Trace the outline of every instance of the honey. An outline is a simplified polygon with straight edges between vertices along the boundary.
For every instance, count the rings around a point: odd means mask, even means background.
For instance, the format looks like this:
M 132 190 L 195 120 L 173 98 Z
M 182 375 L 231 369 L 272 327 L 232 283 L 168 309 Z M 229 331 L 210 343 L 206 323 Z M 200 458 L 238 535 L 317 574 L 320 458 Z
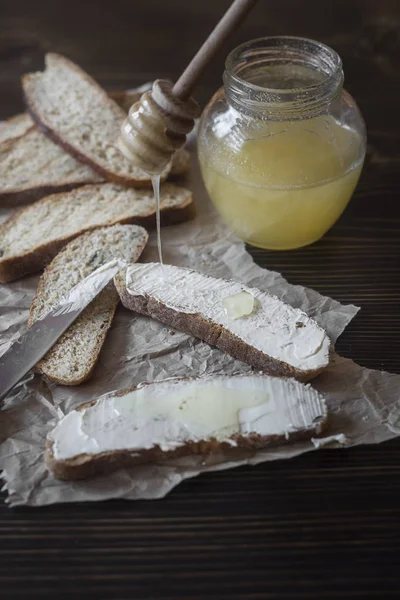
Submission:
M 333 49 L 312 40 L 286 37 L 272 37 L 250 41 L 235 49 L 227 58 L 223 86 L 214 96 L 204 111 L 199 128 L 198 151 L 203 178 L 210 197 L 221 217 L 240 238 L 254 246 L 267 249 L 284 250 L 305 246 L 321 238 L 340 216 L 347 205 L 357 184 L 364 160 L 366 143 L 365 126 L 360 112 L 352 97 L 343 88 L 343 73 L 341 59 Z
M 151 177 L 156 209 L 157 246 L 160 263 L 163 265 L 161 238 L 160 191 L 160 180 L 164 170 L 170 162 L 175 151 L 184 145 L 187 133 L 191 131 L 194 125 L 194 119 L 200 115 L 200 108 L 193 98 L 189 98 L 185 101 L 174 96 L 172 92 L 173 86 L 172 82 L 165 80 L 156 80 L 153 84 L 151 91 L 144 92 L 138 101 L 133 104 L 127 117 L 122 124 L 120 137 L 117 141 L 117 146 L 123 155 L 135 164 Z
M 362 142 L 356 132 L 336 124 L 332 117 L 320 117 L 310 121 L 306 130 L 301 122 L 273 124 L 267 135 L 241 141 L 240 148 L 231 146 L 224 138 L 209 140 L 206 149 L 200 145 L 199 155 L 203 178 L 210 197 L 227 225 L 241 238 L 252 245 L 263 248 L 281 250 L 297 248 L 311 243 L 321 238 L 340 216 L 350 199 L 359 178 L 363 161 L 359 151 Z

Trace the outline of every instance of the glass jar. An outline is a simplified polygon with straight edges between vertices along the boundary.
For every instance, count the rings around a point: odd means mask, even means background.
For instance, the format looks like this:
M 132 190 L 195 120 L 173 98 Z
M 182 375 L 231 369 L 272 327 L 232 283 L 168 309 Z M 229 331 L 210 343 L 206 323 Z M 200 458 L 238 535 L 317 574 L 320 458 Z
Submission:
M 257 247 L 280 250 L 298 248 L 320 239 L 339 217 L 349 201 L 360 176 L 365 154 L 366 140 L 365 124 L 354 100 L 343 88 L 343 75 L 341 59 L 333 49 L 313 40 L 291 37 L 267 37 L 248 42 L 231 51 L 225 63 L 224 87 L 217 91 L 204 111 L 200 122 L 198 149 L 202 174 L 209 196 L 223 219 L 240 238 Z

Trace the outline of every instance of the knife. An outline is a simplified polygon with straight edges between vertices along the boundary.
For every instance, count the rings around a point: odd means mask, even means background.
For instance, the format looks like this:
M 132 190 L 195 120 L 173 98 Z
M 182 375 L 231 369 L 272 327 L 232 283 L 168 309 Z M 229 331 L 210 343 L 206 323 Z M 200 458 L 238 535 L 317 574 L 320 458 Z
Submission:
M 17 383 L 25 376 L 50 349 L 60 337 L 88 305 L 122 268 L 127 265 L 124 261 L 115 259 L 98 268 L 81 281 L 64 296 L 59 303 L 46 313 L 12 344 L 0 358 L 0 403 Z

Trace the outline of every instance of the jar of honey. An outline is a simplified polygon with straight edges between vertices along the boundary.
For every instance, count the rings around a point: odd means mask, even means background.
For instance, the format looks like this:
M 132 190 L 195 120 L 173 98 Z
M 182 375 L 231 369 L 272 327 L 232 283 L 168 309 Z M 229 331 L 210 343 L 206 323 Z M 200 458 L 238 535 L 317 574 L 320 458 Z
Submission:
M 341 59 L 333 49 L 313 40 L 291 37 L 267 37 L 248 42 L 231 51 L 225 63 L 224 87 L 217 91 L 204 111 L 200 124 L 198 143 L 199 158 L 203 177 L 209 196 L 223 219 L 240 238 L 257 247 L 280 250 L 297 248 L 319 240 L 335 222 L 348 204 L 359 178 L 364 160 L 366 144 L 365 124 L 354 100 L 343 88 L 344 79 Z

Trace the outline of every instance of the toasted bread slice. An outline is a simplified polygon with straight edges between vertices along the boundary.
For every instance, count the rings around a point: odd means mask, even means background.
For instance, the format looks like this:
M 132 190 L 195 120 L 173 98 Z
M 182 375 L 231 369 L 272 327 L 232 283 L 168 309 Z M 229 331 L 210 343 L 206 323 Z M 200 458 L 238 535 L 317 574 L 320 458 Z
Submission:
M 38 127 L 49 137 L 81 161 L 86 163 L 107 180 L 129 186 L 141 187 L 150 185 L 149 176 L 125 158 L 115 145 L 120 134 L 120 129 L 126 113 L 93 79 L 76 65 L 64 57 L 56 54 L 46 54 L 46 71 L 23 76 L 22 83 L 28 110 Z
M 32 128 L 34 124 L 28 113 L 22 113 L 10 118 L 6 121 L 0 125 L 0 143 L 7 140 L 17 138 L 25 134 L 28 130 Z
M 72 191 L 48 196 L 14 214 L 10 219 L 0 226 L 0 282 L 11 281 L 42 269 L 52 260 L 65 244 L 88 230 L 119 223 L 137 224 L 149 228 L 155 225 L 156 206 L 152 190 L 124 188 L 116 184 L 105 183 L 80 187 Z M 160 199 L 162 224 L 178 223 L 193 218 L 195 210 L 191 191 L 171 183 L 161 185 Z
M 327 420 L 327 406 L 322 396 L 310 386 L 290 379 L 280 379 L 258 374 L 233 376 L 211 375 L 195 379 L 171 379 L 143 385 L 99 398 L 71 412 L 61 419 L 47 439 L 46 463 L 58 479 L 82 479 L 93 475 L 139 464 L 163 461 L 167 459 L 197 454 L 206 455 L 223 451 L 234 457 L 237 450 L 256 450 L 309 438 L 322 432 Z
M 82 185 L 104 181 L 102 177 L 86 165 L 78 161 L 45 136 L 32 124 L 31 128 L 20 136 L 3 141 L 0 145 L 0 205 L 17 205 L 17 204 L 36 201 L 46 195 L 70 190 Z
M 99 267 L 116 258 L 134 262 L 138 259 L 147 242 L 148 234 L 142 227 L 134 225 L 116 225 L 109 227 L 101 228 L 84 234 L 71 242 L 57 255 L 47 268 L 40 279 L 35 297 L 30 309 L 28 324 L 30 326 L 53 306 L 75 286 Z M 114 285 L 112 281 L 83 312 L 39 363 L 36 367 L 50 379 L 60 384 L 69 385 L 77 385 L 88 379 L 92 373 L 114 315 L 119 299 Z
M 15 115 L 0 124 L 0 142 L 10 139 L 13 139 L 21 136 L 34 126 L 34 122 L 31 116 L 26 112 Z M 120 91 L 112 91 L 107 94 L 127 113 L 133 103 L 139 100 L 144 90 L 138 91 L 142 88 L 134 89 Z
M 109 92 L 109 95 L 127 114 L 133 104 L 140 100 L 141 97 L 144 92 L 150 90 L 152 87 L 152 83 L 149 82 L 137 88 L 133 88 L 128 90 L 116 90 Z
M 28 113 L 23 113 L 11 118 L 2 125 L 0 131 L 0 206 L 12 206 L 35 201 L 46 195 L 71 190 L 82 185 L 93 183 L 98 183 L 105 180 L 89 166 L 80 162 L 38 130 Z M 175 153 L 172 159 L 169 175 L 170 178 L 180 178 L 188 173 L 190 166 L 190 154 L 186 149 L 182 148 Z M 126 110 L 141 96 L 141 92 L 131 91 L 110 93 L 110 96 Z M 150 177 L 146 185 L 151 186 Z M 141 184 L 145 185 L 145 180 L 141 180 Z
M 215 278 L 184 268 L 156 263 L 131 265 L 114 279 L 124 307 L 151 317 L 168 325 L 197 337 L 254 367 L 272 375 L 283 377 L 293 377 L 301 381 L 306 381 L 314 377 L 329 365 L 330 341 L 325 331 L 302 311 L 294 308 L 274 296 L 255 288 L 251 288 L 241 283 Z M 229 308 L 234 303 L 240 312 L 232 312 Z M 249 299 L 251 304 L 248 310 Z
M 171 168 L 169 174 L 169 179 L 181 178 L 187 175 L 190 169 L 191 161 L 191 155 L 189 151 L 185 148 L 179 148 L 174 154 L 171 161 Z
M 34 126 L 34 122 L 29 113 L 24 112 L 16 115 L 8 119 L 0 124 L 0 142 L 13 138 L 19 137 L 25 133 Z M 108 92 L 108 94 L 127 114 L 132 104 L 139 100 L 143 92 L 147 89 L 151 88 L 151 84 L 147 84 L 144 89 L 119 90 Z

